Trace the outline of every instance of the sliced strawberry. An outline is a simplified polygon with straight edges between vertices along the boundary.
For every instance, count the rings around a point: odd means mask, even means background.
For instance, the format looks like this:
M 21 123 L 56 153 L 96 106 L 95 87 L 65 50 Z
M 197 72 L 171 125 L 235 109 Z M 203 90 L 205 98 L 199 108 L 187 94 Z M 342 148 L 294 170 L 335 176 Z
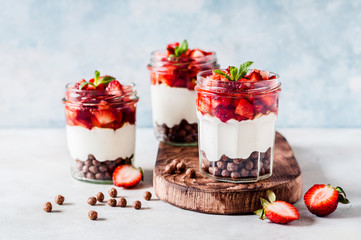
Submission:
M 116 168 L 113 173 L 113 183 L 115 186 L 127 188 L 131 188 L 135 186 L 142 180 L 143 180 L 143 172 L 141 168 L 136 168 L 131 165 L 127 164 L 129 165 L 121 165 Z
M 231 105 L 232 99 L 228 97 L 212 97 L 211 101 L 212 107 L 212 108 L 216 108 L 221 105 L 225 107 L 229 105 L 230 103 Z
M 259 70 L 255 69 L 247 76 L 248 80 L 249 81 L 253 82 L 263 80 Z
M 117 91 L 122 90 L 122 87 L 119 81 L 115 80 L 111 81 L 108 85 L 107 84 L 106 91 Z
M 91 121 L 92 115 L 89 111 L 85 109 L 81 109 L 76 111 L 77 113 L 76 117 L 75 122 L 76 125 L 84 127 L 90 130 L 91 128 L 92 130 L 92 125 Z
M 180 43 L 179 45 L 179 42 L 174 42 L 176 43 L 168 44 L 167 49 L 168 56 L 175 53 L 175 47 L 179 47 Z
M 209 96 L 203 95 L 200 93 L 198 93 L 197 104 L 197 109 L 204 114 L 209 113 L 211 109 L 211 97 Z
M 268 80 L 270 76 L 270 72 L 268 71 L 260 71 L 260 74 L 263 80 Z
M 205 56 L 204 52 L 202 50 L 198 49 L 193 49 L 190 53 L 190 54 L 189 56 L 193 58 L 201 57 Z
M 112 111 L 108 110 L 97 110 L 93 112 L 94 116 L 95 116 L 101 125 L 105 125 L 110 123 L 116 120 L 116 118 L 113 113 Z
M 267 194 L 269 201 L 263 198 L 260 198 L 261 203 L 263 207 L 263 208 L 256 211 L 254 213 L 261 217 L 259 218 L 263 220 L 265 219 L 266 216 L 271 222 L 282 224 L 285 224 L 299 219 L 299 212 L 294 206 L 287 202 L 283 201 L 276 201 L 276 196 L 272 191 L 268 190 Z
M 254 115 L 252 104 L 246 99 L 244 98 L 240 100 L 235 110 L 235 113 L 244 117 L 248 119 L 252 119 Z
M 275 223 L 278 223 L 285 224 L 299 219 L 299 213 L 297 209 L 292 205 L 291 204 L 284 201 L 275 201 L 266 206 L 265 210 L 265 214 L 267 218 L 271 221 Z
M 87 80 L 83 79 L 79 81 L 73 86 L 73 89 L 79 90 L 80 85 L 84 82 L 87 82 L 85 81 Z
M 277 95 L 271 94 L 273 95 L 266 95 L 261 98 L 261 100 L 266 107 L 271 111 L 275 111 L 277 108 Z
M 231 104 L 227 107 L 219 106 L 218 108 L 214 109 L 213 114 L 215 116 L 221 120 L 222 122 L 226 122 L 231 119 L 235 117 L 234 110 L 234 109 Z
M 338 202 L 345 204 L 349 203 L 345 193 L 341 187 L 334 188 L 330 185 L 320 184 L 316 184 L 307 191 L 304 196 L 304 201 L 306 205 L 310 212 L 318 216 L 325 216 L 330 214 L 335 211 L 338 205 Z

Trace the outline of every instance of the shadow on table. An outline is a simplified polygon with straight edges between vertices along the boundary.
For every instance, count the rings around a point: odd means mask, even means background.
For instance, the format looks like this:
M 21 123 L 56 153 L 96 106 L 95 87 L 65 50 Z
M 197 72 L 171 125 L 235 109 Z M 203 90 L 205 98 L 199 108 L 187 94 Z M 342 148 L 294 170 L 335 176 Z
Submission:
M 153 186 L 153 169 L 143 169 L 143 177 L 144 181 L 142 181 L 136 186 L 132 188 L 126 190 L 134 190 L 148 188 Z

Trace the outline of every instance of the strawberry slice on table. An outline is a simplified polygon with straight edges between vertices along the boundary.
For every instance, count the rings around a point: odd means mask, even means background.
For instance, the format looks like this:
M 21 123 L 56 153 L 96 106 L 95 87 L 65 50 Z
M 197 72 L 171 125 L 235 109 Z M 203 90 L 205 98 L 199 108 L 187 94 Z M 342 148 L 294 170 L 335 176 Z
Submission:
M 346 194 L 343 189 L 339 186 L 335 188 L 330 185 L 320 184 L 316 184 L 306 192 L 304 196 L 304 201 L 306 205 L 310 212 L 318 216 L 325 216 L 330 214 L 335 211 L 337 207 L 339 202 L 343 204 L 348 204 L 349 200 L 346 198 Z
M 244 98 L 240 100 L 235 110 L 235 113 L 244 117 L 248 119 L 252 119 L 254 115 L 252 104 L 246 99 L 244 99 Z
M 143 180 L 143 170 L 140 168 L 136 168 L 133 166 L 129 164 L 125 165 L 121 165 L 116 168 L 113 173 L 113 183 L 115 186 L 127 188 L 131 188 L 135 186 L 142 180 Z
M 261 203 L 263 207 L 263 208 L 255 211 L 254 213 L 259 216 L 261 220 L 264 220 L 266 216 L 271 222 L 282 224 L 285 224 L 299 219 L 299 213 L 297 209 L 291 204 L 287 202 L 283 201 L 276 200 L 276 198 L 275 193 L 269 190 L 268 189 L 267 194 L 269 201 L 263 198 L 260 198 Z
M 108 110 L 97 110 L 93 112 L 93 113 L 96 118 L 101 125 L 105 125 L 110 123 L 116 120 L 116 118 L 112 111 Z

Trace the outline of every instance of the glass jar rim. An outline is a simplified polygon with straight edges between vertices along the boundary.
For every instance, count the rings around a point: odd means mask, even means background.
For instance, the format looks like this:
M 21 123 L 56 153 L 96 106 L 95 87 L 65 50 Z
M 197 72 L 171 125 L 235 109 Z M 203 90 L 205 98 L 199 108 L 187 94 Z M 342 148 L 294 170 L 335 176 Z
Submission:
M 263 94 L 278 91 L 280 90 L 281 84 L 279 75 L 273 72 L 270 72 L 270 76 L 275 76 L 275 78 L 266 80 L 261 80 L 252 82 L 248 81 L 225 81 L 212 79 L 207 77 L 213 74 L 213 70 L 206 70 L 198 73 L 197 78 L 195 90 L 198 91 L 200 90 L 203 91 L 219 93 L 230 95 L 237 94 L 235 95 L 244 94 Z M 235 91 L 228 92 L 230 86 Z M 255 69 L 249 69 L 247 74 L 253 71 Z M 224 71 L 227 69 L 219 69 Z M 259 70 L 262 71 L 267 71 L 265 70 Z
M 81 90 L 72 88 L 77 82 L 70 82 L 65 85 L 66 91 L 66 96 L 62 100 L 64 104 L 73 104 L 77 105 L 79 104 L 85 106 L 97 106 L 102 104 L 100 103 L 82 102 L 69 99 L 69 94 L 75 95 L 70 98 L 82 98 L 81 95 L 86 94 L 92 97 L 106 97 L 103 99 L 108 101 L 107 102 L 110 106 L 115 105 L 123 104 L 124 105 L 130 103 L 135 103 L 139 101 L 139 97 L 138 97 L 135 83 L 131 82 L 121 82 L 122 87 L 122 91 L 116 90 L 111 91 L 101 90 Z M 119 94 L 121 91 L 121 95 Z
M 217 61 L 217 57 L 216 52 L 212 51 L 211 52 L 212 54 L 196 57 L 189 57 L 185 58 L 179 57 L 174 57 L 173 59 L 183 60 L 181 61 L 169 61 L 166 55 L 167 55 L 166 49 L 162 49 L 160 50 L 156 50 L 151 52 L 151 54 L 150 63 L 146 66 L 150 70 L 156 70 L 158 71 L 167 70 L 165 66 L 163 65 L 166 63 L 168 67 L 171 66 L 182 68 L 183 67 L 188 67 L 191 63 L 195 63 L 199 66 L 201 66 L 204 64 L 209 64 L 209 62 L 215 62 Z

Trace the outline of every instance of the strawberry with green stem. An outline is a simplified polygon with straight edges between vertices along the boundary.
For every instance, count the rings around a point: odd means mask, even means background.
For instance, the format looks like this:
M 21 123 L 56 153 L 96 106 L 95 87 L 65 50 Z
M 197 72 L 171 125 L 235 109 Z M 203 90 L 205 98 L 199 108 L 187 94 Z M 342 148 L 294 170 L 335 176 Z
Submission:
M 104 86 L 106 86 L 115 79 L 114 77 L 110 76 L 108 76 L 100 77 L 100 72 L 96 70 L 94 79 L 92 79 L 88 81 L 84 81 L 80 84 L 79 89 L 80 90 L 94 90 L 98 88 L 99 89 L 104 89 Z M 86 88 L 83 87 L 87 86 L 86 87 Z
M 238 81 L 242 79 L 247 73 L 249 69 L 249 68 L 253 63 L 252 61 L 248 61 L 242 64 L 241 64 L 239 68 L 232 66 L 231 66 L 227 69 L 229 72 L 229 74 L 219 69 L 213 70 L 213 72 L 222 76 L 226 78 L 227 80 L 232 81 Z
M 259 216 L 261 220 L 264 220 L 266 216 L 270 221 L 276 223 L 285 224 L 299 219 L 299 212 L 294 206 L 287 202 L 278 200 L 276 202 L 276 196 L 273 191 L 267 190 L 267 194 L 269 201 L 263 198 L 260 198 L 261 204 L 264 208 L 254 211 L 254 213 Z
M 339 202 L 343 204 L 348 204 L 350 201 L 346 198 L 346 194 L 342 188 L 338 186 L 335 188 L 330 185 L 320 184 L 316 184 L 306 192 L 304 196 L 304 201 L 306 205 L 310 212 L 318 216 L 325 216 L 330 214 L 335 211 L 337 207 Z

